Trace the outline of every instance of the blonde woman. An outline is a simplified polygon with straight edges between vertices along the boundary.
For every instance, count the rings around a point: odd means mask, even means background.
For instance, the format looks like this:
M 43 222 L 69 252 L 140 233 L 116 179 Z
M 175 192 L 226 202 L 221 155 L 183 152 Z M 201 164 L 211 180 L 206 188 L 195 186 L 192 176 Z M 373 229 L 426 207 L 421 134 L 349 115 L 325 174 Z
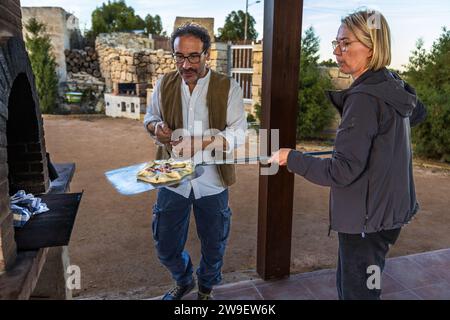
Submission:
M 422 121 L 426 115 L 425 108 L 416 96 L 415 91 L 395 74 L 386 69 L 391 60 L 390 30 L 384 16 L 379 12 L 368 10 L 360 10 L 342 19 L 333 48 L 341 72 L 352 75 L 354 82 L 349 89 L 337 92 L 328 92 L 328 96 L 341 115 L 342 119 L 336 135 L 333 157 L 326 159 L 314 158 L 296 150 L 281 149 L 273 155 L 270 161 L 289 166 L 289 170 L 316 184 L 330 187 L 330 229 L 338 232 L 339 245 L 337 269 L 337 290 L 340 299 L 380 299 L 381 290 L 371 276 L 377 272 L 382 273 L 390 244 L 394 244 L 403 226 L 409 222 L 419 209 L 416 199 L 412 167 L 412 156 L 410 136 L 410 127 Z

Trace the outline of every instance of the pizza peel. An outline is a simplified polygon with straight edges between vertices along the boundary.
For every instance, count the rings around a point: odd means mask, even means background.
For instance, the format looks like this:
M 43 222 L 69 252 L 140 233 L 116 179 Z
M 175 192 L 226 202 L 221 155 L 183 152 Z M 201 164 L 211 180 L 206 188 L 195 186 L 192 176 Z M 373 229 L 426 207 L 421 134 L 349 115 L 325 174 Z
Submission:
M 234 164 L 254 164 L 261 163 L 262 165 L 266 165 L 269 158 L 268 156 L 259 156 L 255 157 L 251 157 L 231 159 L 205 161 L 196 164 L 192 174 L 185 176 L 181 180 L 160 184 L 154 184 L 138 180 L 137 179 L 137 173 L 144 168 L 147 162 L 142 163 L 116 169 L 105 172 L 105 175 L 107 179 L 118 192 L 123 195 L 134 195 L 153 190 L 185 183 L 201 176 L 204 172 L 202 166 L 209 165 Z M 304 152 L 304 154 L 308 154 L 314 156 L 328 155 L 332 154 L 332 151 L 325 151 L 321 152 Z

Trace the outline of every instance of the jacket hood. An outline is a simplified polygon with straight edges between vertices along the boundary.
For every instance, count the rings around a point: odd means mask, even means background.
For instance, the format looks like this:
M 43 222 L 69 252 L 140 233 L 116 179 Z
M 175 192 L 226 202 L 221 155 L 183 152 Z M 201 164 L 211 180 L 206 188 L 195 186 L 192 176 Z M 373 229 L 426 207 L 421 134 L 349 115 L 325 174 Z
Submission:
M 384 68 L 377 71 L 368 70 L 355 81 L 348 89 L 340 91 L 328 91 L 327 93 L 328 97 L 332 103 L 342 115 L 342 112 L 345 100 L 349 95 L 356 93 L 364 93 L 375 97 L 383 101 L 388 105 L 395 109 L 402 117 L 407 117 L 411 116 L 413 110 L 416 106 L 417 102 L 417 98 L 415 90 L 407 84 L 396 74 Z

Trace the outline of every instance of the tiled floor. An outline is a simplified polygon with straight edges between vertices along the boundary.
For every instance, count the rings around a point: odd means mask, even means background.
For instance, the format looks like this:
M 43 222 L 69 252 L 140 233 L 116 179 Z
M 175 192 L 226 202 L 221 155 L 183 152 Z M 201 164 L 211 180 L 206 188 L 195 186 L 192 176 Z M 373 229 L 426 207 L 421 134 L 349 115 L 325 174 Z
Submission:
M 441 250 L 387 259 L 385 270 L 382 279 L 382 299 L 389 300 L 450 300 L 450 249 Z M 334 268 L 314 272 L 292 275 L 287 279 L 275 281 L 251 280 L 219 286 L 214 289 L 214 299 L 219 300 L 263 300 L 267 299 L 282 300 L 332 300 L 337 299 Z M 185 300 L 191 300 L 196 298 L 196 292 L 186 295 Z M 153 299 L 160 299 L 160 296 Z

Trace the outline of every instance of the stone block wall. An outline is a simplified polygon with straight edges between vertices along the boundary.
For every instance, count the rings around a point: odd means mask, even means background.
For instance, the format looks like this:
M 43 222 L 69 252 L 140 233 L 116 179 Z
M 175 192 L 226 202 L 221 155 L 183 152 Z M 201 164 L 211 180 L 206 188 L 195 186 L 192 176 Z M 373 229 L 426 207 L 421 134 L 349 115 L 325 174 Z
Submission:
M 99 58 L 101 74 L 105 78 L 106 92 L 113 92 L 114 84 L 119 83 L 145 83 L 154 86 L 158 77 L 168 72 L 175 70 L 175 64 L 170 51 L 158 50 L 154 50 L 150 48 L 150 41 L 146 46 L 146 41 L 137 37 L 133 38 L 138 40 L 127 39 L 128 43 L 126 45 L 122 42 L 124 34 L 110 34 L 99 36 L 96 41 L 96 50 Z M 125 34 L 129 37 L 131 34 Z
M 224 74 L 227 74 L 228 70 L 228 63 L 227 54 L 228 46 L 226 43 L 217 42 L 213 43 L 212 43 L 211 47 L 210 60 L 209 65 L 211 69 Z
M 252 97 L 253 103 L 251 111 L 254 115 L 255 110 L 254 108 L 256 104 L 261 105 L 262 85 L 262 79 L 263 57 L 263 49 L 262 44 L 255 44 L 252 51 L 253 57 L 253 67 L 252 90 Z

